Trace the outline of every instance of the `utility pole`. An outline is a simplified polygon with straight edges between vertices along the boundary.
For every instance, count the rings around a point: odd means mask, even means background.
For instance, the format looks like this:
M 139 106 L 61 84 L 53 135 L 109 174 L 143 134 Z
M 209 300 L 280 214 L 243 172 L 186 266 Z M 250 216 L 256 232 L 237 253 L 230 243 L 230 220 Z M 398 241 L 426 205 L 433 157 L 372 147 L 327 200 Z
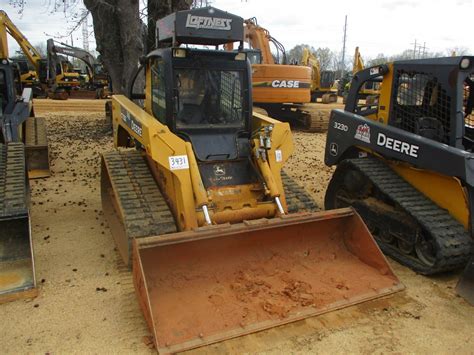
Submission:
M 413 53 L 413 59 L 416 59 L 416 51 L 417 45 L 417 41 L 415 38 Z
M 344 75 L 345 67 L 345 55 L 346 47 L 347 29 L 347 15 L 345 15 L 344 33 L 343 38 L 342 60 L 341 63 L 341 75 L 340 79 L 343 79 Z
M 427 50 L 426 46 L 426 42 L 424 42 L 423 45 L 422 58 L 425 58 L 426 54 L 426 50 Z

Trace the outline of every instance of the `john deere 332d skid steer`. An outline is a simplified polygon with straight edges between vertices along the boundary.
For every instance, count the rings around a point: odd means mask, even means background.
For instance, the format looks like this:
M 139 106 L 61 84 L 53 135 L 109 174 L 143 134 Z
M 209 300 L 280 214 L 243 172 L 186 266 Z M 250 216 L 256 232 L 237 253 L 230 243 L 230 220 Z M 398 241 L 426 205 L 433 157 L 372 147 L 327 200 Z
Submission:
M 252 112 L 251 69 L 245 51 L 231 52 L 218 48 L 229 42 L 243 42 L 243 18 L 212 8 L 202 8 L 175 13 L 157 22 L 157 48 L 142 60 L 146 81 L 145 94 L 131 91 L 128 96 L 113 95 L 112 108 L 114 140 L 117 147 L 134 147 L 104 154 L 102 161 L 102 194 L 103 208 L 119 251 L 125 262 L 132 267 L 138 298 L 158 350 L 162 352 L 175 352 L 250 333 L 391 293 L 402 288 L 359 216 L 350 208 L 327 212 L 312 212 L 315 208 L 312 199 L 281 170 L 294 149 L 289 125 Z M 213 50 L 178 46 L 182 44 L 217 46 Z

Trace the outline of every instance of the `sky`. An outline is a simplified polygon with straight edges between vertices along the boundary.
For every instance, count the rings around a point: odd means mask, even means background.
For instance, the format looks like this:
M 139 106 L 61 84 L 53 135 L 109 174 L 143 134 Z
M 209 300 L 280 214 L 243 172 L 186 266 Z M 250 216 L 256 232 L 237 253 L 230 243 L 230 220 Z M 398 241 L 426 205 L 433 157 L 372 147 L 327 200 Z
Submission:
M 299 0 L 212 0 L 212 5 L 218 8 L 241 16 L 245 18 L 256 17 L 260 26 L 269 30 L 272 36 L 281 42 L 287 50 L 302 43 L 315 47 L 327 47 L 337 52 L 342 51 L 344 19 L 347 14 L 347 38 L 346 45 L 348 58 L 353 55 L 355 46 L 359 46 L 364 58 L 375 58 L 380 52 L 388 56 L 400 53 L 407 49 L 413 49 L 415 40 L 429 52 L 445 52 L 454 47 L 464 47 L 474 56 L 474 41 L 470 24 L 474 15 L 473 0 L 356 0 L 329 0 L 321 1 Z M 28 0 L 22 16 L 10 5 L 8 0 L 0 0 L 1 7 L 33 45 L 46 42 L 48 35 L 66 35 L 72 24 L 61 9 L 55 12 L 51 4 L 55 0 Z M 82 46 L 82 32 L 80 28 L 71 35 L 75 46 Z M 88 38 L 90 48 L 95 49 L 95 42 L 92 34 Z M 19 47 L 10 40 L 10 54 Z M 59 39 L 64 42 L 71 43 L 71 37 Z M 92 33 L 92 20 L 89 16 L 89 32 Z M 77 10 L 81 7 L 80 1 L 76 1 Z M 75 0 L 66 0 L 73 4 Z

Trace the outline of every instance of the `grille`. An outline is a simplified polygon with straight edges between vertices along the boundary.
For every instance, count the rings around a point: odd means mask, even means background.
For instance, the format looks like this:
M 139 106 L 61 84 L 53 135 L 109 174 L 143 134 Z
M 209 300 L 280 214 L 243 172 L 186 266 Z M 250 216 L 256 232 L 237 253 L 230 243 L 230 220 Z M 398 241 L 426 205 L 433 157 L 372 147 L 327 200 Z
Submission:
M 233 73 L 229 72 L 222 72 L 221 75 L 221 112 L 231 119 L 235 114 L 237 117 L 241 117 L 241 109 L 239 104 L 241 99 L 241 87 L 239 79 Z
M 450 135 L 451 98 L 439 82 L 436 77 L 428 73 L 397 70 L 395 74 L 395 85 L 392 99 L 393 105 L 390 121 L 392 125 L 407 131 L 448 144 Z

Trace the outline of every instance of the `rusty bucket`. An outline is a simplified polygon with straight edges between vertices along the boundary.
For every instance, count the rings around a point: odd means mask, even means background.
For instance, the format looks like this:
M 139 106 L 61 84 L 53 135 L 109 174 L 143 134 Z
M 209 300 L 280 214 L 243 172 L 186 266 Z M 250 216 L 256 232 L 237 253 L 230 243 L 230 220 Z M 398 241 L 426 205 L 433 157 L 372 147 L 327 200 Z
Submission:
M 352 208 L 331 211 L 291 215 L 280 218 L 249 221 L 239 224 L 208 227 L 189 232 L 135 239 L 133 243 L 133 265 L 134 281 L 140 304 L 149 327 L 154 336 L 155 346 L 160 353 L 182 351 L 284 324 L 383 296 L 400 290 L 404 288 L 391 269 L 359 215 Z

